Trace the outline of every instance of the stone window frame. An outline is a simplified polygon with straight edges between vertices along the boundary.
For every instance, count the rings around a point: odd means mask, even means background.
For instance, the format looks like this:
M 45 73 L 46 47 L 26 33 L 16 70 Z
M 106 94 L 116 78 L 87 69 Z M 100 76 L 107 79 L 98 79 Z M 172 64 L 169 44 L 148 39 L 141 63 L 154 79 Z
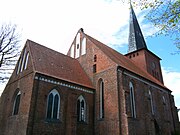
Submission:
M 104 111 L 105 113 L 104 108 L 104 83 L 103 79 L 99 79 L 99 102 L 100 100 L 99 105 L 99 118 L 102 119 L 106 116 L 105 115 Z
M 30 55 L 28 51 L 26 54 L 26 55 L 23 68 L 25 71 L 27 68 L 27 67 L 29 59 L 29 55 Z
M 80 56 L 80 33 L 78 33 L 76 37 L 76 41 L 75 52 L 75 58 L 79 58 Z
M 22 71 L 27 69 L 27 66 L 29 58 L 29 50 L 28 52 L 26 48 L 25 48 L 22 55 L 19 60 L 16 73 L 17 75 L 22 72 Z
M 138 117 L 137 116 L 136 111 L 136 107 L 135 103 L 136 105 L 135 100 L 134 87 L 132 82 L 129 82 L 130 98 L 130 102 L 131 116 L 134 118 Z
M 148 92 L 150 103 L 152 116 L 153 115 L 155 114 L 154 107 L 153 99 L 151 90 L 149 90 Z
M 87 41 L 86 37 L 83 37 L 82 41 L 82 45 L 81 50 L 82 55 L 86 54 L 86 48 L 87 44 L 86 46 L 87 42 Z
M 61 98 L 59 92 L 55 89 L 54 89 L 50 91 L 48 95 L 47 101 L 46 112 L 46 119 L 49 120 L 60 120 L 60 108 Z M 51 100 L 53 101 L 50 101 L 50 95 L 52 98 Z
M 86 122 L 87 120 L 87 104 L 85 98 L 81 95 L 80 95 L 77 100 L 77 121 L 80 122 Z
M 21 91 L 18 90 L 18 91 L 15 97 L 13 104 L 13 108 L 12 115 L 18 115 L 19 111 L 20 104 L 21 98 Z

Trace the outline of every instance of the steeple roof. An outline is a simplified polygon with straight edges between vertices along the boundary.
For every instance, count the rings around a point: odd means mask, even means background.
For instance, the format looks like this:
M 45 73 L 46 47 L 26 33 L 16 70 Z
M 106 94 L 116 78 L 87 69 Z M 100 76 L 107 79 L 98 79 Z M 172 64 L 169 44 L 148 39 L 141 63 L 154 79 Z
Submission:
M 137 19 L 135 13 L 131 4 L 130 2 L 130 17 L 129 32 L 129 40 L 128 49 L 128 53 L 139 50 L 144 48 L 147 49 L 147 47 L 142 33 Z
M 148 80 L 168 90 L 169 90 L 168 88 L 164 86 L 165 85 L 160 82 L 160 81 L 156 79 L 150 74 L 145 70 L 139 66 L 132 60 L 125 56 L 102 43 L 90 36 L 86 34 L 86 37 L 92 42 L 107 56 L 119 66 L 127 70 Z

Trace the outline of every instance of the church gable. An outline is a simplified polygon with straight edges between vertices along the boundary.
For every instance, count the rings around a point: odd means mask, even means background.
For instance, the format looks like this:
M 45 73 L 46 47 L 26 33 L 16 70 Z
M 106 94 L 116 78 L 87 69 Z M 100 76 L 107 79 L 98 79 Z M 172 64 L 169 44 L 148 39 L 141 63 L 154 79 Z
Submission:
M 91 81 L 89 79 L 77 60 L 65 55 L 38 44 L 32 41 L 29 42 L 32 55 L 32 59 L 34 70 L 34 72 L 40 73 L 45 75 L 54 77 L 55 78 L 60 79 L 74 83 L 88 87 L 93 88 Z
M 69 56 L 73 58 L 79 58 L 81 56 L 86 54 L 87 40 L 87 39 L 82 28 L 80 29 L 79 30 L 76 35 L 70 48 L 67 54 Z
M 102 72 L 111 68 L 117 65 L 116 64 L 116 63 L 109 58 L 96 44 L 97 43 L 93 41 L 96 40 L 84 33 L 84 32 L 82 28 L 77 32 L 77 33 L 73 42 L 67 54 L 69 56 L 78 60 L 81 65 L 85 71 L 91 79 L 92 81 L 93 75 L 94 75 L 98 73 Z M 77 54 L 78 52 L 78 56 Z
M 33 65 L 31 57 L 31 51 L 29 47 L 29 42 L 27 39 L 27 42 L 25 44 L 24 48 L 23 48 L 19 58 L 16 65 L 14 70 L 12 74 L 8 83 L 10 83 L 21 78 L 25 76 L 33 71 Z

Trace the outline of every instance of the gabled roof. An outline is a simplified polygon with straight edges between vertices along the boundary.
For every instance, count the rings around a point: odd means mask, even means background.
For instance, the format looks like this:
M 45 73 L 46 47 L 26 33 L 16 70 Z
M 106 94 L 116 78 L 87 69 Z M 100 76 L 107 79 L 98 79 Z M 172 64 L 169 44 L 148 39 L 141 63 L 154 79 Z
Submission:
M 129 37 L 128 41 L 129 39 L 128 49 L 128 53 L 129 53 L 137 50 L 144 49 L 142 48 L 147 49 L 147 47 L 142 33 L 137 19 L 135 13 L 131 4 L 130 5 L 130 16 L 129 31 Z
M 166 89 L 169 89 L 166 87 L 159 81 L 152 76 L 146 71 L 138 66 L 134 61 L 123 55 L 109 47 L 95 39 L 90 36 L 86 34 L 87 38 L 97 46 L 102 51 L 113 61 L 118 65 L 123 68 L 131 72 L 136 74 L 137 75 L 142 77 L 149 81 L 154 83 Z
M 84 86 L 91 88 L 93 88 L 93 86 L 90 80 L 77 60 L 65 55 L 46 47 L 32 41 L 28 40 L 27 41 L 28 46 L 29 44 L 31 58 L 34 69 L 34 71 L 42 74 L 54 77 L 60 79 L 78 84 Z

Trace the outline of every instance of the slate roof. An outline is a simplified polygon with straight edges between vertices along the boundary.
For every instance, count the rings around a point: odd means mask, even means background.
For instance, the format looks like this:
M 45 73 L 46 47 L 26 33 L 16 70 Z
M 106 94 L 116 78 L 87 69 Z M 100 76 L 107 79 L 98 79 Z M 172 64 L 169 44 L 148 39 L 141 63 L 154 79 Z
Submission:
M 141 30 L 137 19 L 135 13 L 131 4 L 130 5 L 130 16 L 129 31 L 129 37 L 128 41 L 129 39 L 128 49 L 128 53 L 138 50 L 143 49 L 141 48 L 147 49 L 146 43 L 145 42 L 144 37 Z
M 123 55 L 111 48 L 102 43 L 97 40 L 86 34 L 86 35 L 91 42 L 92 42 L 102 51 L 113 61 L 121 67 L 140 76 L 150 81 L 151 82 L 152 82 L 168 90 L 169 90 L 168 88 L 164 86 L 161 82 L 156 79 L 146 71 L 137 65 L 134 61 Z
M 29 45 L 31 56 L 31 58 L 35 72 L 41 73 L 46 75 L 54 77 L 60 79 L 78 84 L 84 86 L 91 88 L 93 88 L 93 86 L 90 79 L 88 77 L 83 69 L 77 60 L 65 55 L 55 51 L 51 49 L 34 42 L 29 40 L 27 40 L 27 44 Z

